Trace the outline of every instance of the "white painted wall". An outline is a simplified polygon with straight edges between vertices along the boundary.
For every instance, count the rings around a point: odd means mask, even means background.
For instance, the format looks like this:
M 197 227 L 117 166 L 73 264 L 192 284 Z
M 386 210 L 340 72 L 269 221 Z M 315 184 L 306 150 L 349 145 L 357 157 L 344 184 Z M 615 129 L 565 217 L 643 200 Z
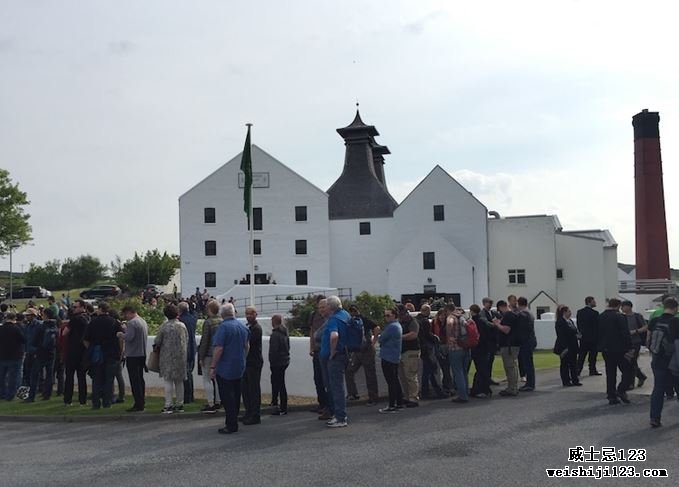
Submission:
M 607 298 L 619 296 L 618 287 L 618 267 L 617 244 L 616 246 L 604 247 L 604 270 L 605 292 Z M 633 271 L 635 275 L 637 273 Z
M 454 247 L 440 235 L 432 232 L 425 239 L 421 233 L 410 233 L 411 240 L 394 258 L 389 265 L 388 272 L 388 290 L 390 295 L 396 299 L 400 299 L 401 294 L 422 293 L 424 285 L 436 285 L 438 293 L 460 293 L 461 303 L 455 303 L 466 308 L 474 303 L 474 297 L 472 269 L 473 265 Z M 423 252 L 435 252 L 435 270 L 423 270 Z M 477 296 L 478 303 L 483 296 Z M 485 280 L 485 275 L 479 277 Z M 427 281 L 431 277 L 431 284 Z
M 432 274 L 422 269 L 422 251 L 436 251 L 437 272 L 431 276 L 437 286 L 437 292 L 462 292 L 462 306 L 468 306 L 488 295 L 488 257 L 487 208 L 444 170 L 438 164 L 425 178 L 403 201 L 394 213 L 395 226 L 391 242 L 390 289 L 402 289 L 404 293 L 422 293 L 425 282 L 422 278 Z M 400 261 L 411 271 L 401 284 L 391 278 L 391 274 L 396 272 Z M 433 205 L 443 205 L 445 220 L 434 222 Z M 471 271 L 473 265 L 475 278 L 472 284 Z M 419 245 L 412 245 L 413 239 L 419 239 Z M 410 249 L 407 255 L 403 253 L 406 248 Z M 446 270 L 450 271 L 453 275 L 446 275 Z M 439 256 L 439 250 L 445 255 Z
M 376 219 L 346 220 L 330 220 L 330 245 L 331 249 L 330 272 L 330 283 L 332 287 L 341 288 L 352 288 L 354 296 L 364 291 L 376 294 L 384 294 L 388 293 L 387 276 L 387 271 L 391 249 L 391 241 L 394 222 L 393 218 L 380 218 Z M 371 222 L 371 235 L 359 235 L 359 222 Z
M 604 250 L 602 241 L 579 237 L 568 234 L 556 234 L 557 252 L 557 268 L 562 268 L 564 273 L 564 279 L 557 279 L 557 297 L 559 304 L 564 304 L 575 310 L 583 306 L 585 296 L 591 295 L 603 306 L 606 296 L 605 267 Z
M 549 216 L 537 217 L 488 219 L 490 268 L 489 267 L 490 294 L 495 300 L 504 299 L 509 295 L 524 296 L 530 301 L 542 290 L 556 299 L 556 255 L 555 220 Z M 508 283 L 508 269 L 526 269 L 526 285 Z
M 308 270 L 308 284 L 329 287 L 330 259 L 327 195 L 259 148 L 252 145 L 253 172 L 269 172 L 270 188 L 253 188 L 253 207 L 263 207 L 263 230 L 254 232 L 254 238 L 262 240 L 262 256 L 255 256 L 256 273 L 271 273 L 278 284 L 296 285 L 296 270 Z M 250 271 L 248 255 L 249 235 L 246 216 L 243 210 L 243 190 L 238 188 L 238 178 L 241 156 L 240 154 L 179 198 L 180 226 L 180 250 L 182 261 L 181 287 L 185 293 L 204 286 L 204 272 L 217 272 L 217 286 L 207 291 L 215 295 L 225 292 Z M 204 240 L 217 240 L 217 257 L 205 257 L 204 252 Z M 204 224 L 204 207 L 216 207 L 216 224 Z M 295 255 L 295 239 L 307 239 L 307 253 L 304 257 Z M 295 206 L 307 206 L 308 221 L 295 222 Z

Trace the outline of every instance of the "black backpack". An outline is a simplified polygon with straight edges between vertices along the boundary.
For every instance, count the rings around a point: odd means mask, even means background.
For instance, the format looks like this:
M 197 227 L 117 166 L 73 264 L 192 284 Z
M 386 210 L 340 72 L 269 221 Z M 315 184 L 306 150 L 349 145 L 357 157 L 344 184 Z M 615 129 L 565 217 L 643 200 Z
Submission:
M 56 323 L 52 322 L 47 324 L 46 324 L 44 332 L 41 346 L 41 350 L 46 353 L 51 353 L 56 350 L 57 340 L 57 330 Z
M 675 351 L 674 343 L 671 337 L 670 327 L 669 323 L 662 322 L 659 318 L 654 325 L 653 330 L 649 330 L 649 344 L 648 348 L 651 353 L 655 355 L 667 358 L 671 358 Z

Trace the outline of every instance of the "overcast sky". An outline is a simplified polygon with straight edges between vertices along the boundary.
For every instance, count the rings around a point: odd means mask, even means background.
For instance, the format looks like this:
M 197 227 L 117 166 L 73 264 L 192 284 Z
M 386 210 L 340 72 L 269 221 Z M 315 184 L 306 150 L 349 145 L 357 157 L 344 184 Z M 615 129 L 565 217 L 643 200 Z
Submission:
M 108 263 L 117 255 L 128 259 L 135 250 L 157 249 L 178 252 L 178 197 L 242 149 L 246 122 L 253 122 L 253 141 L 325 191 L 342 171 L 344 146 L 335 129 L 351 123 L 358 98 L 363 120 L 378 127 L 381 142 L 391 148 L 385 168 L 390 191 L 400 201 L 438 163 L 490 208 L 504 215 L 556 213 L 566 229 L 610 228 L 619 243 L 619 261 L 634 263 L 633 138 L 631 117 L 645 107 L 660 113 L 671 264 L 679 267 L 679 221 L 671 209 L 679 207 L 676 181 L 679 176 L 679 89 L 677 9 L 672 2 L 575 0 L 492 2 L 420 1 L 200 1 L 0 1 L 0 163 L 29 195 L 34 245 L 16 251 L 15 268 L 90 253 Z

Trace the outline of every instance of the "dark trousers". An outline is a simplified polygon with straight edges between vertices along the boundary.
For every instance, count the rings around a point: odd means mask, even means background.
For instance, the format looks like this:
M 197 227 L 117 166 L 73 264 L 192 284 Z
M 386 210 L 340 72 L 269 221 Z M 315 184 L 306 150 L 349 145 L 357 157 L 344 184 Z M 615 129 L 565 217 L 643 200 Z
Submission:
M 104 360 L 101 364 L 93 365 L 90 368 L 92 376 L 92 406 L 98 409 L 103 403 L 103 407 L 110 407 L 112 403 L 113 384 L 118 365 L 118 361 L 108 361 Z
M 245 407 L 245 415 L 249 418 L 259 419 L 262 407 L 262 389 L 261 385 L 262 379 L 262 367 L 260 366 L 248 365 L 245 369 L 243 376 L 241 387 L 243 398 L 243 404 Z
M 651 366 L 654 377 L 654 387 L 651 395 L 650 418 L 660 420 L 661 418 L 666 392 L 668 388 L 673 390 L 677 381 L 667 366 L 667 362 L 659 360 L 653 355 L 651 362 Z
M 26 353 L 24 358 L 22 380 L 21 385 L 30 387 L 31 383 L 31 375 L 33 363 L 35 359 L 35 353 Z
M 48 400 L 51 396 L 53 383 L 54 373 L 53 369 L 55 357 L 53 355 L 46 357 L 35 357 L 32 363 L 30 378 L 30 390 L 28 398 L 30 400 L 34 400 L 39 386 L 39 382 L 44 370 L 45 378 L 42 384 L 42 397 Z
M 493 358 L 495 353 L 483 348 L 479 347 L 472 349 L 471 355 L 476 371 L 474 375 L 471 390 L 471 395 L 484 394 L 492 395 L 492 391 L 490 387 L 491 372 L 490 365 L 490 360 L 492 356 Z
M 454 389 L 454 385 L 451 371 L 450 364 L 448 357 L 448 350 L 444 347 L 440 347 L 438 351 L 435 351 L 437 361 L 441 370 L 442 374 L 442 387 L 443 391 L 447 393 L 451 393 Z
M 280 367 L 271 366 L 271 377 L 272 399 L 272 403 L 278 404 L 281 411 L 287 411 L 288 401 L 288 397 L 285 382 L 285 373 L 288 365 Z
M 625 352 L 602 352 L 605 361 L 606 373 L 607 397 L 610 399 L 616 399 L 618 395 L 625 393 L 633 382 L 634 378 L 634 371 L 630 362 L 624 356 Z M 618 368 L 621 373 L 621 380 L 616 389 Z
M 145 381 L 144 377 L 145 365 L 145 357 L 127 357 L 126 361 L 126 365 L 128 372 L 130 386 L 134 400 L 133 408 L 144 409 L 145 405 Z
M 18 388 L 18 380 L 20 377 L 20 372 L 22 364 L 22 359 L 16 359 L 14 360 L 6 360 L 0 361 L 0 400 L 5 400 L 10 401 L 14 399 Z
M 64 401 L 65 404 L 70 404 L 72 401 L 74 389 L 74 374 L 77 375 L 78 389 L 79 403 L 83 405 L 87 403 L 87 387 L 86 372 L 81 365 L 81 357 L 69 357 L 65 364 Z
M 233 432 L 238 431 L 238 415 L 240 407 L 241 389 L 241 379 L 231 380 L 227 380 L 217 375 L 216 377 L 222 404 L 225 410 L 225 426 L 227 430 Z
M 425 398 L 430 395 L 430 385 L 434 392 L 438 396 L 442 396 L 443 392 L 438 381 L 438 363 L 434 355 L 433 350 L 421 350 L 422 370 L 421 391 L 421 397 Z
M 347 391 L 349 396 L 359 396 L 355 380 L 355 374 L 362 366 L 364 369 L 365 377 L 369 400 L 373 401 L 377 401 L 378 397 L 378 387 L 375 360 L 375 352 L 374 348 L 370 347 L 367 349 L 351 353 L 348 366 L 346 372 L 346 381 Z
M 632 365 L 636 378 L 642 380 L 646 380 L 647 378 L 645 374 L 641 370 L 638 364 L 638 359 L 640 352 L 641 344 L 637 344 L 634 348 L 634 356 L 632 361 Z
M 399 364 L 381 360 L 382 369 L 388 389 L 389 403 L 389 407 L 402 406 L 404 402 L 403 395 L 399 379 Z
M 313 375 L 317 396 L 317 400 L 320 408 L 328 408 L 327 390 L 323 379 L 323 375 L 319 353 L 315 352 L 313 356 Z
M 187 378 L 184 382 L 184 402 L 185 404 L 194 402 L 194 392 L 193 371 L 195 367 L 195 357 L 194 360 L 187 361 Z
M 532 345 L 528 345 L 520 347 L 519 358 L 519 365 L 521 370 L 520 371 L 521 376 L 526 378 L 526 387 L 535 388 L 535 377 L 534 356 L 533 358 L 534 348 Z
M 597 352 L 597 346 L 596 342 L 584 342 L 584 341 L 580 343 L 580 348 L 578 360 L 578 375 L 581 375 L 584 366 L 585 358 L 588 355 L 589 372 L 591 373 L 596 372 Z
M 575 384 L 579 382 L 577 367 L 577 359 L 578 355 L 576 350 L 569 350 L 567 354 L 560 359 L 560 374 L 563 385 Z
M 125 386 L 126 386 L 123 374 L 123 365 L 122 361 L 117 362 L 117 366 L 115 370 L 115 381 L 118 387 L 118 400 L 123 402 L 125 394 Z M 115 396 L 113 386 L 113 382 L 111 391 L 112 397 Z
M 64 363 L 59 353 L 57 353 L 55 359 L 54 366 L 54 370 L 55 380 L 57 385 L 57 389 L 56 393 L 58 397 L 64 393 L 64 376 L 65 368 Z
M 247 366 L 242 379 L 242 395 L 245 408 L 245 416 L 249 418 L 258 419 L 260 418 L 261 410 L 261 378 L 262 366 Z

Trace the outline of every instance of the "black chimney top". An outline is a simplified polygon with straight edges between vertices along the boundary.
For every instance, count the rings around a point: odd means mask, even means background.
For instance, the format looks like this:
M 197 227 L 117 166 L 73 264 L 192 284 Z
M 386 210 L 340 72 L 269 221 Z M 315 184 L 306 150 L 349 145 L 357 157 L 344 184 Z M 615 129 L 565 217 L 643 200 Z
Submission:
M 346 148 L 343 172 L 335 183 L 328 189 L 329 201 L 329 216 L 330 220 L 345 219 L 376 218 L 391 217 L 397 204 L 386 189 L 382 167 L 384 154 L 390 153 L 388 147 L 377 144 L 374 138 L 380 134 L 374 126 L 364 124 L 357 109 L 356 115 L 351 124 L 343 128 L 337 129 L 338 134 L 344 139 Z
M 635 140 L 645 138 L 659 138 L 659 112 L 649 112 L 648 109 L 643 109 L 641 112 L 633 116 L 634 138 Z

